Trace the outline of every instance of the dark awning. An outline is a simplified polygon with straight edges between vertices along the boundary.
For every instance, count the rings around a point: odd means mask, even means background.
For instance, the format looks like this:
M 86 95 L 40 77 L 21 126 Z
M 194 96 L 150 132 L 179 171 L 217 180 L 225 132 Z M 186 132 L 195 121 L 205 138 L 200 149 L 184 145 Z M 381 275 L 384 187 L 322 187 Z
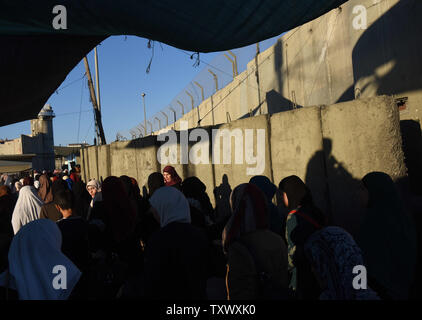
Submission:
M 204 52 L 219 51 L 241 47 L 276 36 L 314 19 L 346 2 L 346 0 L 204 0 L 200 1 L 186 0 L 181 1 L 167 0 L 129 0 L 123 1 L 101 0 L 54 0 L 32 1 L 15 0 L 1 2 L 0 12 L 0 101 L 3 115 L 0 119 L 0 126 L 34 118 L 47 100 L 74 67 L 93 47 L 110 35 L 134 35 L 162 42 L 175 47 L 196 52 Z M 55 30 L 51 24 L 56 14 L 52 13 L 54 7 L 59 4 L 67 8 L 67 30 Z

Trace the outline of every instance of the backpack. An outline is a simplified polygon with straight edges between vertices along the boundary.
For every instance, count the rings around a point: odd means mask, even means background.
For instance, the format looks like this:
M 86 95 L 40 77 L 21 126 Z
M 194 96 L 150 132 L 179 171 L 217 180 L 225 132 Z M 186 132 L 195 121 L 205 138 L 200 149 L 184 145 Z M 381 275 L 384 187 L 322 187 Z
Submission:
M 289 292 L 287 288 L 280 286 L 278 282 L 273 280 L 270 274 L 264 270 L 261 263 L 260 263 L 251 247 L 242 239 L 237 239 L 237 241 L 243 245 L 247 249 L 253 260 L 255 264 L 255 268 L 257 272 L 256 276 L 258 285 L 256 296 L 256 299 L 261 300 L 289 300 Z

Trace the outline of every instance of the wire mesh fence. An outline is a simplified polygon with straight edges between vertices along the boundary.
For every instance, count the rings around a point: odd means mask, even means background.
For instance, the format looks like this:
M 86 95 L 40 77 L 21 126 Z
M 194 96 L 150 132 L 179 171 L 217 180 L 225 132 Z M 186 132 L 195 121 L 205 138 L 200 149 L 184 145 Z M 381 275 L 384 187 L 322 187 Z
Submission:
M 201 103 L 219 90 L 223 88 L 233 81 L 235 77 L 247 69 L 247 64 L 254 59 L 257 52 L 257 46 L 255 44 L 249 46 L 224 52 L 214 58 L 210 62 L 203 58 L 199 54 L 182 51 L 188 58 L 195 59 L 201 68 L 197 74 L 167 105 L 162 107 L 159 111 L 147 117 L 145 129 L 145 121 L 141 121 L 138 125 L 128 130 L 120 131 L 116 137 L 116 140 L 132 139 L 149 135 L 173 124 L 185 114 L 198 107 Z M 277 42 L 278 36 L 259 44 L 261 51 L 265 50 Z

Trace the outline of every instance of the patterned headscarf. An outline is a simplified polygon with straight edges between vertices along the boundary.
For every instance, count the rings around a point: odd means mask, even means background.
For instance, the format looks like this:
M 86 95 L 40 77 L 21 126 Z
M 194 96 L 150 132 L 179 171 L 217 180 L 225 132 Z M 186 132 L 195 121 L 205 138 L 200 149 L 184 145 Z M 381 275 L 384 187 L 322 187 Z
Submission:
M 353 279 L 358 275 L 353 273 L 354 266 L 364 266 L 361 250 L 357 245 L 350 234 L 340 227 L 330 226 L 316 232 L 310 236 L 305 245 L 305 253 L 314 269 L 318 278 L 326 287 L 323 291 L 320 297 L 321 300 L 379 300 L 378 296 L 370 288 L 357 290 L 353 288 Z
M 226 225 L 223 231 L 223 235 L 222 236 L 224 251 L 227 252 L 229 245 L 241 236 L 246 233 L 252 232 L 259 229 L 267 229 L 269 226 L 269 218 L 266 198 L 262 191 L 256 186 L 250 183 L 246 183 L 240 185 L 235 188 L 232 194 L 232 207 L 233 213 Z

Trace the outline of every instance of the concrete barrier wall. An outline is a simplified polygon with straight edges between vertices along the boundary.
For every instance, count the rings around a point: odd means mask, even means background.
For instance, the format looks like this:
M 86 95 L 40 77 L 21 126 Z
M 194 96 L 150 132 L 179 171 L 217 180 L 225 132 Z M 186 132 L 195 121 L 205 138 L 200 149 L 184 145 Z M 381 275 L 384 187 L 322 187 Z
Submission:
M 193 164 L 190 158 L 188 164 L 181 164 L 180 142 L 182 133 L 192 140 L 192 129 L 187 133 L 176 132 L 177 164 L 172 164 L 182 179 L 195 175 L 204 182 L 211 200 L 215 206 L 214 190 L 226 190 L 226 198 L 237 185 L 249 181 L 254 174 L 267 175 L 277 186 L 284 177 L 296 175 L 303 179 L 310 188 L 315 202 L 327 215 L 334 224 L 342 226 L 353 233 L 360 220 L 361 214 L 356 196 L 360 181 L 364 175 L 372 171 L 383 171 L 398 179 L 406 175 L 400 135 L 399 114 L 393 97 L 381 96 L 379 97 L 352 101 L 329 106 L 320 106 L 304 108 L 268 115 L 257 116 L 203 128 L 209 140 L 208 163 Z M 147 179 L 150 173 L 162 170 L 167 164 L 158 162 L 157 153 L 160 147 L 164 147 L 166 141 L 157 141 L 156 135 L 130 141 L 113 143 L 109 146 L 93 147 L 82 150 L 81 155 L 85 179 L 100 176 L 108 172 L 115 176 L 127 175 L 136 178 L 141 188 L 147 185 Z M 221 132 L 226 129 L 231 134 L 238 132 L 240 137 L 240 145 L 243 153 L 240 164 L 235 164 L 235 137 L 231 138 L 231 158 L 227 163 L 223 163 L 224 138 L 220 138 L 220 161 L 212 160 L 213 152 L 217 151 L 217 144 L 212 142 L 213 130 L 217 129 Z M 246 156 L 262 156 L 262 170 L 258 173 L 248 173 L 247 169 L 257 168 L 256 162 L 246 163 Z M 253 134 L 253 143 L 248 151 L 245 140 L 248 131 Z M 193 147 L 200 155 L 196 141 L 189 141 L 188 149 L 190 153 Z M 257 142 L 259 129 L 263 135 L 262 141 Z
M 107 177 L 111 175 L 111 170 L 110 163 L 111 165 L 110 156 L 110 145 L 102 145 L 104 146 L 99 146 L 97 147 L 98 155 L 98 177 L 96 177 L 100 180 L 103 180 Z
M 326 212 L 327 206 L 326 195 L 326 187 L 323 148 L 323 141 L 321 123 L 321 114 L 320 107 L 309 107 L 286 112 L 277 113 L 271 116 L 271 137 L 270 142 L 272 163 L 273 167 L 274 181 L 277 186 L 282 179 L 291 175 L 296 175 L 302 179 L 310 188 L 317 206 Z
M 111 174 L 115 176 L 127 175 L 131 177 L 137 177 L 138 173 L 137 166 L 137 155 L 135 147 L 133 141 L 124 141 L 122 142 L 115 142 L 111 143 L 110 148 L 111 170 Z
M 220 139 L 220 164 L 214 164 L 215 177 L 216 181 L 216 185 L 220 185 L 223 181 L 223 176 L 226 175 L 232 188 L 242 183 L 249 182 L 250 178 L 255 174 L 248 175 L 248 169 L 250 170 L 255 168 L 258 170 L 258 163 L 254 164 L 246 164 L 246 157 L 248 154 L 253 157 L 261 156 L 262 162 L 262 170 L 259 174 L 264 175 L 272 179 L 271 160 L 269 144 L 269 118 L 267 115 L 263 115 L 235 121 L 230 123 L 212 127 L 215 129 L 224 130 L 228 130 L 233 133 L 238 130 L 242 136 L 241 141 L 243 151 L 242 164 L 236 164 L 235 153 L 236 151 L 235 138 L 231 138 L 232 142 L 231 151 L 231 160 L 229 164 L 224 164 L 223 152 L 224 144 L 223 139 Z M 245 142 L 246 134 L 246 130 L 252 130 L 253 138 L 252 150 L 246 150 Z M 262 130 L 263 134 L 263 144 L 258 145 L 257 141 L 258 129 Z M 215 144 L 213 148 L 217 149 Z
M 331 207 L 333 214 L 333 222 L 339 225 L 347 226 L 354 231 L 358 226 L 363 214 L 356 194 L 359 187 L 359 181 L 368 173 L 372 171 L 382 171 L 388 174 L 395 180 L 406 175 L 399 122 L 399 113 L 393 98 L 385 96 L 353 101 L 322 108 L 321 113 L 326 171 L 330 195 Z

